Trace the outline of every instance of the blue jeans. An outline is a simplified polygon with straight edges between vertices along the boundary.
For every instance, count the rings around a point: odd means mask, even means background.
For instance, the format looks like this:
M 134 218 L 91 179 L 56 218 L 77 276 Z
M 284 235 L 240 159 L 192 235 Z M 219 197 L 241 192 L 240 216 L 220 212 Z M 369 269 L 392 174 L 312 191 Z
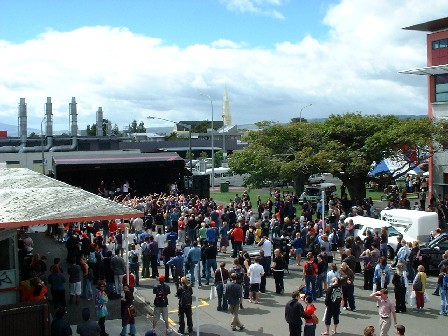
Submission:
M 224 288 L 222 283 L 218 283 L 217 285 L 216 283 L 216 287 L 218 298 L 218 308 L 221 307 L 225 312 L 228 308 L 227 294 L 224 294 Z
M 137 263 L 131 263 L 129 264 L 130 270 L 130 272 L 134 274 L 135 278 L 135 285 L 138 286 L 139 286 L 139 264 Z
M 440 312 L 443 314 L 448 314 L 448 290 L 442 289 L 440 289 L 440 301 L 441 299 L 440 308 L 441 306 Z
M 84 277 L 83 279 L 82 286 L 82 294 L 81 296 L 86 298 L 91 299 L 93 298 L 92 285 L 92 280 L 88 279 L 88 277 Z
M 129 324 L 130 328 L 130 332 L 128 332 L 132 335 L 135 335 L 136 333 L 136 329 L 135 324 Z M 125 326 L 123 326 L 120 335 L 125 336 L 126 334 L 127 325 Z
M 206 283 L 208 284 L 210 280 L 211 274 L 211 268 L 213 269 L 213 273 L 216 271 L 217 267 L 217 263 L 216 259 L 207 259 L 206 262 Z
M 323 282 L 324 282 L 326 277 L 326 273 L 325 272 L 317 275 L 316 286 L 317 290 L 316 297 L 319 298 L 323 296 Z
M 314 301 L 316 297 L 316 276 L 314 275 L 310 276 L 310 275 L 306 276 L 305 277 L 306 289 L 307 295 L 309 292 L 311 288 L 312 297 Z
M 191 263 L 190 268 L 190 277 L 191 285 L 194 286 L 195 280 L 195 273 L 194 271 L 197 264 L 197 272 L 196 274 L 198 278 L 198 285 L 201 285 L 201 261 L 196 262 L 198 263 Z

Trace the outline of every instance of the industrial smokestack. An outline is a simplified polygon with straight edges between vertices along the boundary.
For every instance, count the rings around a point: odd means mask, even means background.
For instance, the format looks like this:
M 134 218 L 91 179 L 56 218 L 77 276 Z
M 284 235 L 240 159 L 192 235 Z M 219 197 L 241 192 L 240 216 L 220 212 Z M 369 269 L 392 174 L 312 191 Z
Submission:
M 72 100 L 70 104 L 69 105 L 69 111 L 71 122 L 71 136 L 76 138 L 78 129 L 77 124 L 77 112 L 76 101 L 75 97 L 72 97 Z
M 52 109 L 51 97 L 47 97 L 47 101 L 45 105 L 46 117 L 46 136 L 50 136 L 49 137 L 53 136 L 53 132 Z
M 19 111 L 18 110 L 19 116 L 19 134 L 21 141 L 22 144 L 25 144 L 27 139 L 27 106 L 25 102 L 25 98 L 20 98 Z
M 111 136 L 112 132 L 112 127 L 111 122 L 112 121 L 108 120 L 107 125 L 107 133 L 106 131 L 107 136 Z
M 103 114 L 102 107 L 98 107 L 98 110 L 96 116 L 96 136 L 103 136 L 103 126 L 102 128 L 103 122 Z

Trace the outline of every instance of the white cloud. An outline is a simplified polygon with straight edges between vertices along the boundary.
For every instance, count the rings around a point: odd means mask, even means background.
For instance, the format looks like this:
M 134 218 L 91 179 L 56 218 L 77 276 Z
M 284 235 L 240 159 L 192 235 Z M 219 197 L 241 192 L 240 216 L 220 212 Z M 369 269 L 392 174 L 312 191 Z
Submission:
M 371 114 L 425 114 L 426 108 L 427 80 L 423 77 L 397 74 L 402 70 L 426 65 L 426 34 L 419 32 L 402 30 L 403 27 L 437 18 L 434 13 L 448 13 L 448 3 L 444 0 L 432 0 L 430 6 L 418 0 L 372 1 L 345 0 L 329 9 L 324 21 L 329 27 L 328 40 L 318 40 L 310 34 L 300 41 L 279 41 L 274 49 L 253 48 L 239 42 L 222 39 L 207 45 L 196 44 L 183 48 L 166 44 L 160 39 L 135 34 L 125 28 L 97 26 L 80 28 L 69 32 L 48 31 L 34 39 L 18 45 L 0 40 L 0 121 L 15 125 L 17 121 L 17 105 L 21 97 L 26 97 L 30 127 L 39 128 L 44 112 L 44 104 L 47 96 L 52 97 L 53 102 L 55 129 L 68 129 L 68 105 L 72 96 L 77 97 L 80 128 L 95 122 L 95 113 L 99 106 L 103 107 L 104 116 L 121 127 L 130 123 L 133 119 L 144 120 L 146 125 L 154 125 L 156 121 L 146 121 L 146 115 L 156 115 L 172 120 L 197 120 L 210 119 L 210 104 L 200 93 L 210 94 L 214 101 L 215 117 L 220 115 L 223 91 L 226 84 L 230 95 L 233 120 L 239 124 L 267 120 L 286 122 L 297 116 L 299 109 L 309 103 L 314 104 L 302 112 L 305 118 L 325 117 L 332 113 L 355 111 Z M 260 5 L 259 1 L 241 2 L 241 6 Z
M 248 13 L 258 15 L 266 16 L 281 20 L 285 19 L 284 15 L 277 10 L 276 10 L 271 7 L 277 6 L 281 6 L 284 1 L 280 0 L 221 0 L 221 2 L 225 4 L 228 10 L 243 13 Z

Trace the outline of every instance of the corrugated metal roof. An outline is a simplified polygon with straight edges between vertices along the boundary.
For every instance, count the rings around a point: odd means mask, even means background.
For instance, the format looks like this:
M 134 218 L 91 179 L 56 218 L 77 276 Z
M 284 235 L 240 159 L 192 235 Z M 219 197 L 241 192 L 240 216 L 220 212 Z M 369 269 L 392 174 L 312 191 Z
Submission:
M 399 73 L 405 74 L 424 75 L 436 75 L 447 74 L 448 72 L 448 64 L 444 64 L 446 65 L 440 65 L 428 67 L 419 68 L 415 69 L 407 70 L 400 71 Z
M 176 160 L 180 161 L 184 160 L 176 153 L 137 153 L 133 152 L 111 153 L 92 153 L 86 152 L 81 155 L 65 153 L 62 155 L 55 155 L 53 159 L 56 165 L 72 165 L 89 164 L 93 165 L 98 164 L 111 164 L 134 163 L 140 163 L 176 161 Z
M 66 223 L 96 220 L 142 217 L 143 213 L 130 207 L 112 201 L 54 179 L 24 168 L 0 168 L 0 228 L 44 224 Z

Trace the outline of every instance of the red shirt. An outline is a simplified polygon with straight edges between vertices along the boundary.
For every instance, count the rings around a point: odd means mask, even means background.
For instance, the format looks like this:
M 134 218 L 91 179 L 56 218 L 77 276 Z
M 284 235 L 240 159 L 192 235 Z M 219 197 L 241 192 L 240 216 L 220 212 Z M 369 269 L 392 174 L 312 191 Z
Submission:
M 178 230 L 180 231 L 184 231 L 185 229 L 185 223 L 183 221 L 179 220 L 178 223 Z
M 312 315 L 313 315 L 316 310 L 316 308 L 312 303 L 308 305 L 307 305 L 304 310 L 305 313 L 311 316 Z M 313 323 L 313 320 L 311 319 L 305 319 L 305 323 Z
M 133 273 L 129 273 L 130 277 L 129 275 L 129 288 L 134 288 L 135 284 L 135 278 Z M 127 274 L 124 274 L 122 280 L 123 285 L 127 285 Z
M 311 275 L 317 275 L 318 271 L 318 265 L 312 261 L 308 261 L 303 264 L 303 275 L 306 276 L 307 274 L 306 275 L 306 270 L 308 263 L 312 263 L 314 269 L 314 273 Z
M 232 237 L 233 237 L 235 242 L 243 242 L 244 240 L 244 233 L 242 229 L 243 228 L 237 227 L 232 231 L 231 236 Z

